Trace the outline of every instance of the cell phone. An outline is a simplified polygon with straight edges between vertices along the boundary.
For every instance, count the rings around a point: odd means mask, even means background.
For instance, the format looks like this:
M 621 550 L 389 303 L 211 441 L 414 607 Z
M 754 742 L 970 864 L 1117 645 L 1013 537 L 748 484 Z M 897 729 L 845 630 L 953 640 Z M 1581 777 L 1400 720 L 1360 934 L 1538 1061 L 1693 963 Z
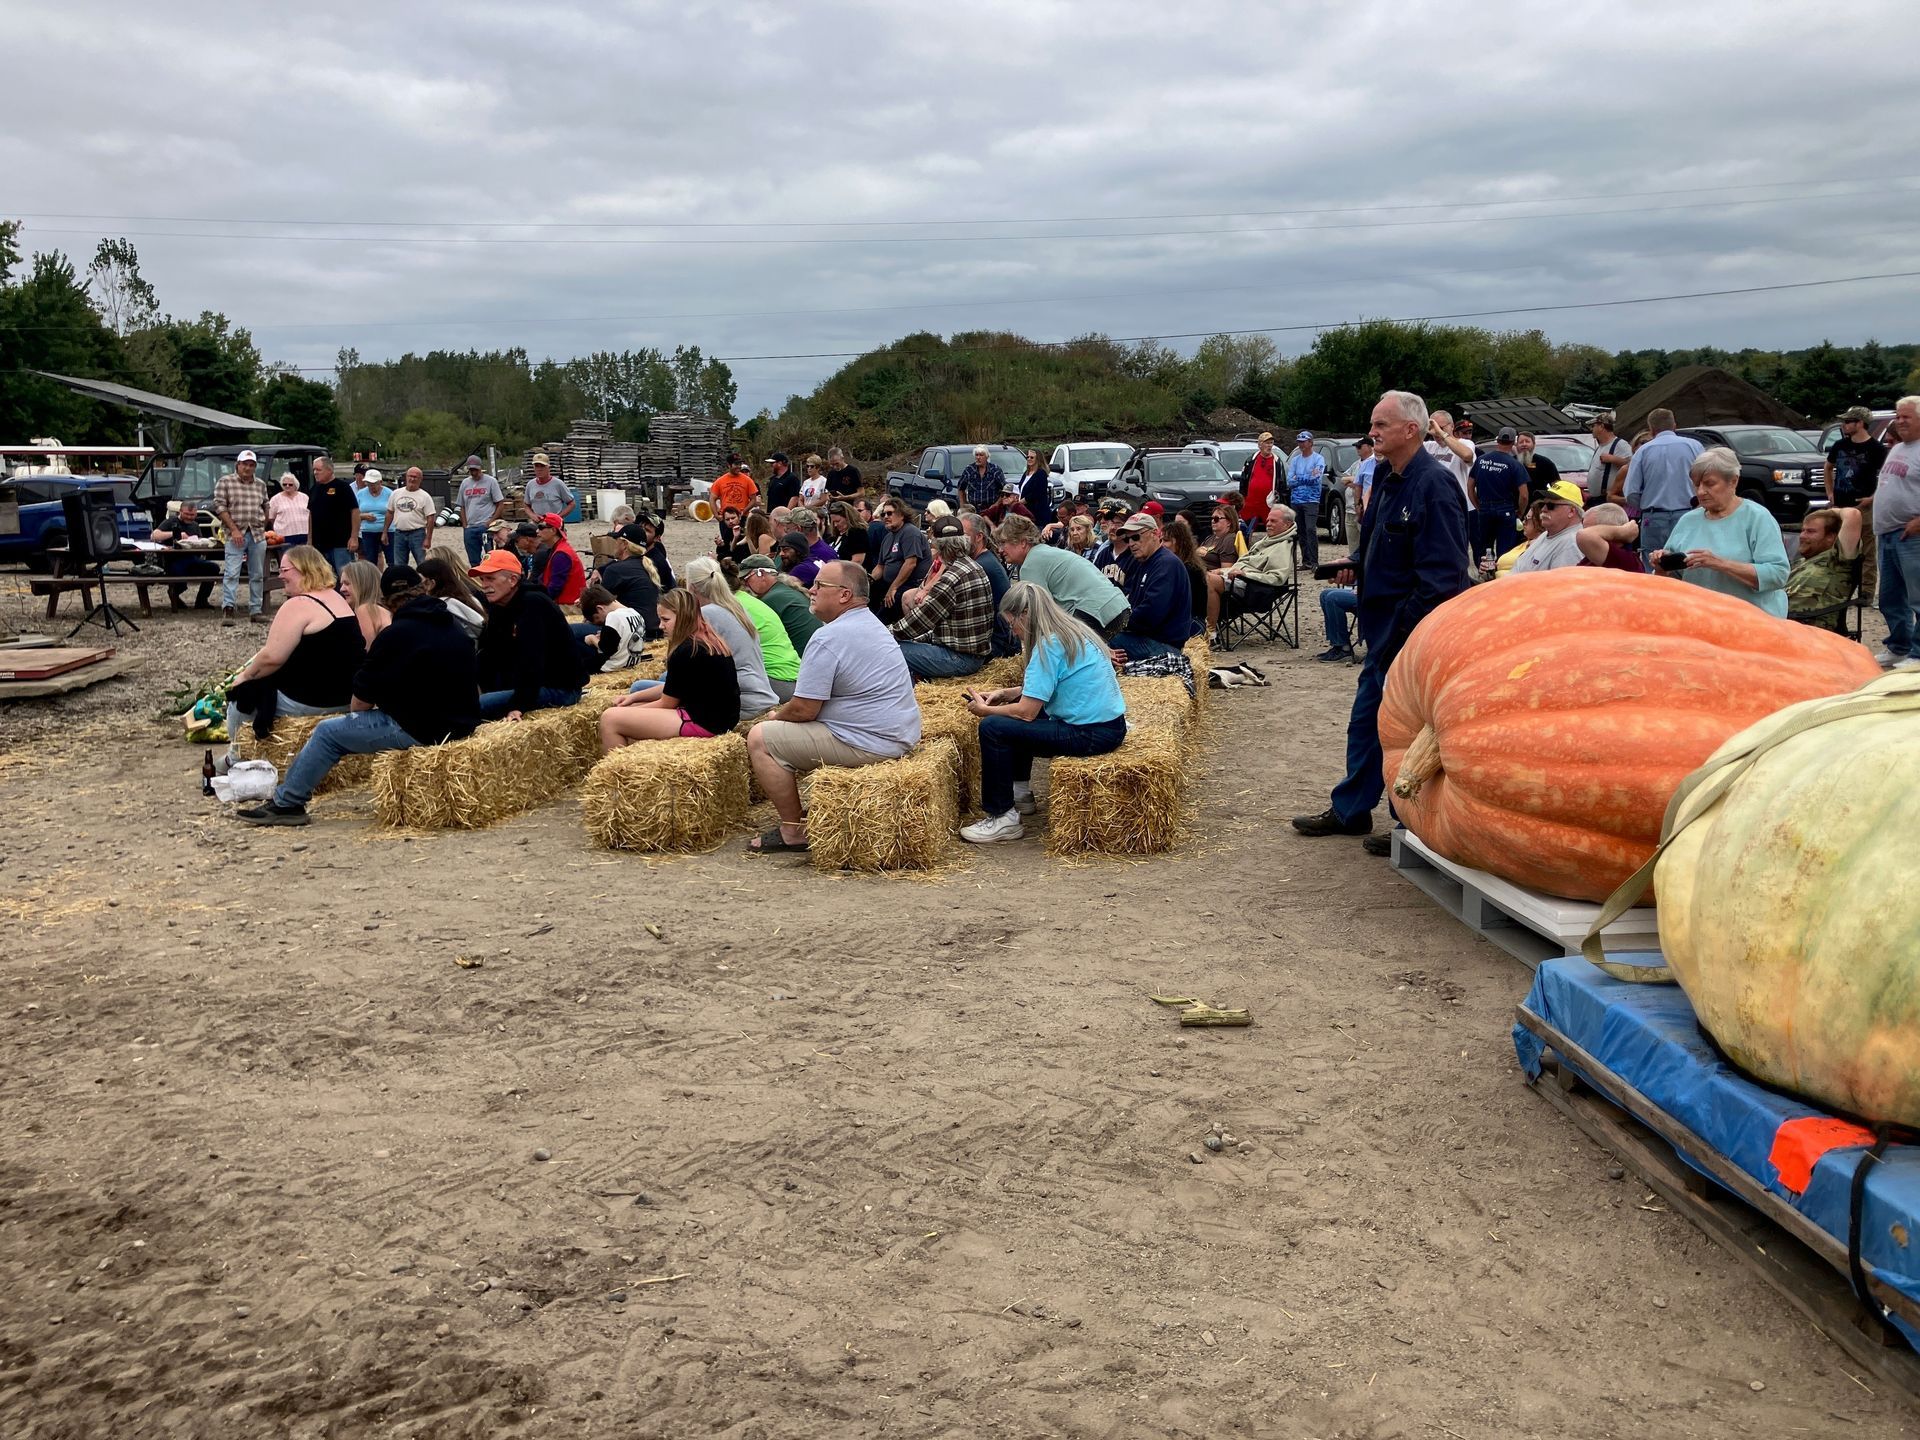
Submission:
M 1688 558 L 1684 552 L 1670 551 L 1663 552 L 1659 559 L 1658 564 L 1663 571 L 1672 572 L 1678 572 L 1688 568 Z

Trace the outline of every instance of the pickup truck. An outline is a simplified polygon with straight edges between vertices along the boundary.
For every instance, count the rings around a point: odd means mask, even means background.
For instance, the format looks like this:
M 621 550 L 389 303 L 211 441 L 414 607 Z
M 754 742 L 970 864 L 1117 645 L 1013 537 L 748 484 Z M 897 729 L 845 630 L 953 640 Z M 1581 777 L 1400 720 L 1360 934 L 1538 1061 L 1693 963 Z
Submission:
M 958 477 L 973 460 L 974 445 L 966 444 L 927 447 L 912 471 L 889 471 L 886 478 L 886 492 L 899 497 L 916 510 L 922 510 L 936 497 L 958 507 Z M 1017 481 L 1026 469 L 1025 453 L 1004 445 L 988 444 L 989 459 L 1003 471 L 1008 480 Z
M 152 529 L 149 515 L 131 500 L 135 476 L 33 474 L 0 481 L 0 561 L 25 562 L 31 569 L 43 571 L 52 567 L 48 549 L 66 547 L 69 531 L 62 501 L 65 496 L 85 490 L 108 489 L 113 493 L 118 531 L 122 540 L 148 540 Z
M 1825 455 L 1795 430 L 1771 425 L 1729 424 L 1683 428 L 1678 432 L 1707 447 L 1722 446 L 1733 449 L 1741 464 L 1736 493 L 1767 508 L 1783 526 L 1798 524 L 1810 508 L 1822 508 L 1827 504 L 1824 485 Z

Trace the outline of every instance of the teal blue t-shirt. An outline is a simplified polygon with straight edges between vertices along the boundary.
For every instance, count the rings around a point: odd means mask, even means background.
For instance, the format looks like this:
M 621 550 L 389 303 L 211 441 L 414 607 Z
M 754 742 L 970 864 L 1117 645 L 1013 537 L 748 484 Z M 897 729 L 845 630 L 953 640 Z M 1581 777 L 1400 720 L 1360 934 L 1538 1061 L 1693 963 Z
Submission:
M 1110 654 L 1098 643 L 1083 646 L 1077 660 L 1069 666 L 1066 661 L 1064 644 L 1055 636 L 1035 650 L 1026 667 L 1022 685 L 1022 697 L 1042 700 L 1043 711 L 1049 718 L 1068 724 L 1090 725 L 1123 716 L 1125 707 Z
M 379 495 L 375 497 L 369 489 L 356 485 L 354 489 L 357 505 L 361 513 L 361 533 L 378 533 L 384 528 L 394 492 L 391 487 L 383 486 Z
M 1690 510 L 1677 521 L 1665 547 L 1668 551 L 1709 550 L 1720 558 L 1754 564 L 1759 585 L 1757 589 L 1720 573 L 1695 567 L 1679 573 L 1685 581 L 1751 603 L 1780 618 L 1786 618 L 1788 607 L 1785 585 L 1790 568 L 1777 519 L 1762 505 L 1741 498 L 1729 516 L 1715 520 L 1699 509 Z

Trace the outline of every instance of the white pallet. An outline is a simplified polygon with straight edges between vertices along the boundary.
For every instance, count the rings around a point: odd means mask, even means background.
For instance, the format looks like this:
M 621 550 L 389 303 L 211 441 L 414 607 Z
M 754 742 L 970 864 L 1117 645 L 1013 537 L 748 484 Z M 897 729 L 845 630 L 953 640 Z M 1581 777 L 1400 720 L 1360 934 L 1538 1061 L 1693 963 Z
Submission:
M 1397 871 L 1466 925 L 1533 968 L 1543 959 L 1576 955 L 1601 906 L 1547 895 L 1443 858 L 1403 826 L 1393 830 L 1392 864 Z M 1630 910 L 1601 931 L 1602 947 L 1609 951 L 1658 952 L 1657 912 L 1651 906 Z

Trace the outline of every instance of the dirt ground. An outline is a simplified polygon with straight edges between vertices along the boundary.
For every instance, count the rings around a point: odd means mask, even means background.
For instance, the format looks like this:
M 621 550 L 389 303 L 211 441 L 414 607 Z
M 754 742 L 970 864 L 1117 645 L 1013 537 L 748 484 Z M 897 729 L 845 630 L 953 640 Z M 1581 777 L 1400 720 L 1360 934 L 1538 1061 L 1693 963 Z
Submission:
M 1286 825 L 1336 779 L 1354 670 L 1313 662 L 1320 622 L 1310 606 L 1302 652 L 1256 652 L 1274 686 L 1215 697 L 1216 741 L 1194 776 L 1195 838 L 1154 861 L 1061 863 L 1030 840 L 966 853 L 932 879 L 827 878 L 792 860 L 719 853 L 656 862 L 590 850 L 571 799 L 475 835 L 375 832 L 364 795 L 321 800 L 311 829 L 250 831 L 198 794 L 198 754 L 149 717 L 164 689 L 258 643 L 203 616 L 158 619 L 127 644 L 148 661 L 137 675 L 35 710 L 0 711 L 0 914 L 8 921 L 0 1105 L 0 1433 L 9 1436 L 1154 1436 L 1413 1437 L 1910 1435 L 1913 1413 L 1615 1164 L 1522 1084 L 1507 1033 L 1527 972 L 1346 840 L 1303 841 Z M 1157 990 L 1251 1007 L 1253 1029 L 1184 1032 L 1146 997 Z M 1216 1122 L 1243 1143 L 1213 1155 L 1201 1139 Z

